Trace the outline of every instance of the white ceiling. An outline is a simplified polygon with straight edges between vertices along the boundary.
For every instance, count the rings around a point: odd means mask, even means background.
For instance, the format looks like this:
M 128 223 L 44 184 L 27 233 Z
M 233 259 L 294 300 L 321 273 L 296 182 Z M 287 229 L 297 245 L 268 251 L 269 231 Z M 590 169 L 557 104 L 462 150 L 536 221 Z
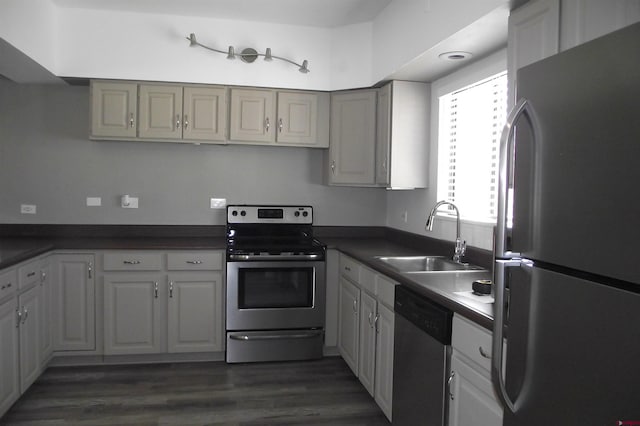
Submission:
M 135 12 L 142 13 L 152 13 L 252 21 L 320 27 L 333 27 L 364 22 L 373 20 L 392 0 L 209 0 L 52 0 L 57 6 L 65 8 L 83 8 Z

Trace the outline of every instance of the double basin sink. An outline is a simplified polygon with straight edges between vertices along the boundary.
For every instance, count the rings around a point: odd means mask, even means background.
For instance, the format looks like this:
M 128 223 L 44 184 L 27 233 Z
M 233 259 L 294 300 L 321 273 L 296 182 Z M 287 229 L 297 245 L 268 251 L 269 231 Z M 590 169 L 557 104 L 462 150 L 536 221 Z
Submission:
M 401 273 L 423 273 L 458 272 L 470 272 L 485 271 L 481 267 L 467 263 L 459 263 L 443 256 L 378 256 L 377 259 L 392 268 Z

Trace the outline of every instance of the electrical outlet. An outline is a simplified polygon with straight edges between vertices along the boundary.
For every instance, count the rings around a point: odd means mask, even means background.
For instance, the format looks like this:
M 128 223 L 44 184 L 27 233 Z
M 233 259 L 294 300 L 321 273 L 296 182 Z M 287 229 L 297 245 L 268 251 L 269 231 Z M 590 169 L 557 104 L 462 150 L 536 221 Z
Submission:
M 101 206 L 101 197 L 87 197 L 86 200 L 86 206 Z
M 408 219 L 408 211 L 405 210 L 402 214 L 401 217 L 402 221 L 405 223 L 407 223 Z
M 224 198 L 211 198 L 210 201 L 210 208 L 213 209 L 224 209 L 226 206 L 226 199 Z
M 21 204 L 21 214 L 36 214 L 36 205 Z

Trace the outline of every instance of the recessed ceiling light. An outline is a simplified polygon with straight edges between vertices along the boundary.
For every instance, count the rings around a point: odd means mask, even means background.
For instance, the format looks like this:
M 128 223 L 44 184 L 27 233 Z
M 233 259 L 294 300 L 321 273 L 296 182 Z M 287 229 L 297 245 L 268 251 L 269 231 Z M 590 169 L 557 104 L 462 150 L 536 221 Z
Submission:
M 451 52 L 446 52 L 439 55 L 439 58 L 443 60 L 452 61 L 459 61 L 466 60 L 472 57 L 472 53 L 468 52 L 460 51 L 449 51 Z

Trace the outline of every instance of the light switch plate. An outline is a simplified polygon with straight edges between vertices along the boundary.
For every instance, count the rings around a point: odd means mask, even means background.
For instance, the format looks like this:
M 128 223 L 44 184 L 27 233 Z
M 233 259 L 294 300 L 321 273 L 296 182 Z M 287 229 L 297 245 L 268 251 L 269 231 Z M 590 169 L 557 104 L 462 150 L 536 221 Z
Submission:
M 210 201 L 210 208 L 213 209 L 222 209 L 226 207 L 226 198 L 211 198 Z

